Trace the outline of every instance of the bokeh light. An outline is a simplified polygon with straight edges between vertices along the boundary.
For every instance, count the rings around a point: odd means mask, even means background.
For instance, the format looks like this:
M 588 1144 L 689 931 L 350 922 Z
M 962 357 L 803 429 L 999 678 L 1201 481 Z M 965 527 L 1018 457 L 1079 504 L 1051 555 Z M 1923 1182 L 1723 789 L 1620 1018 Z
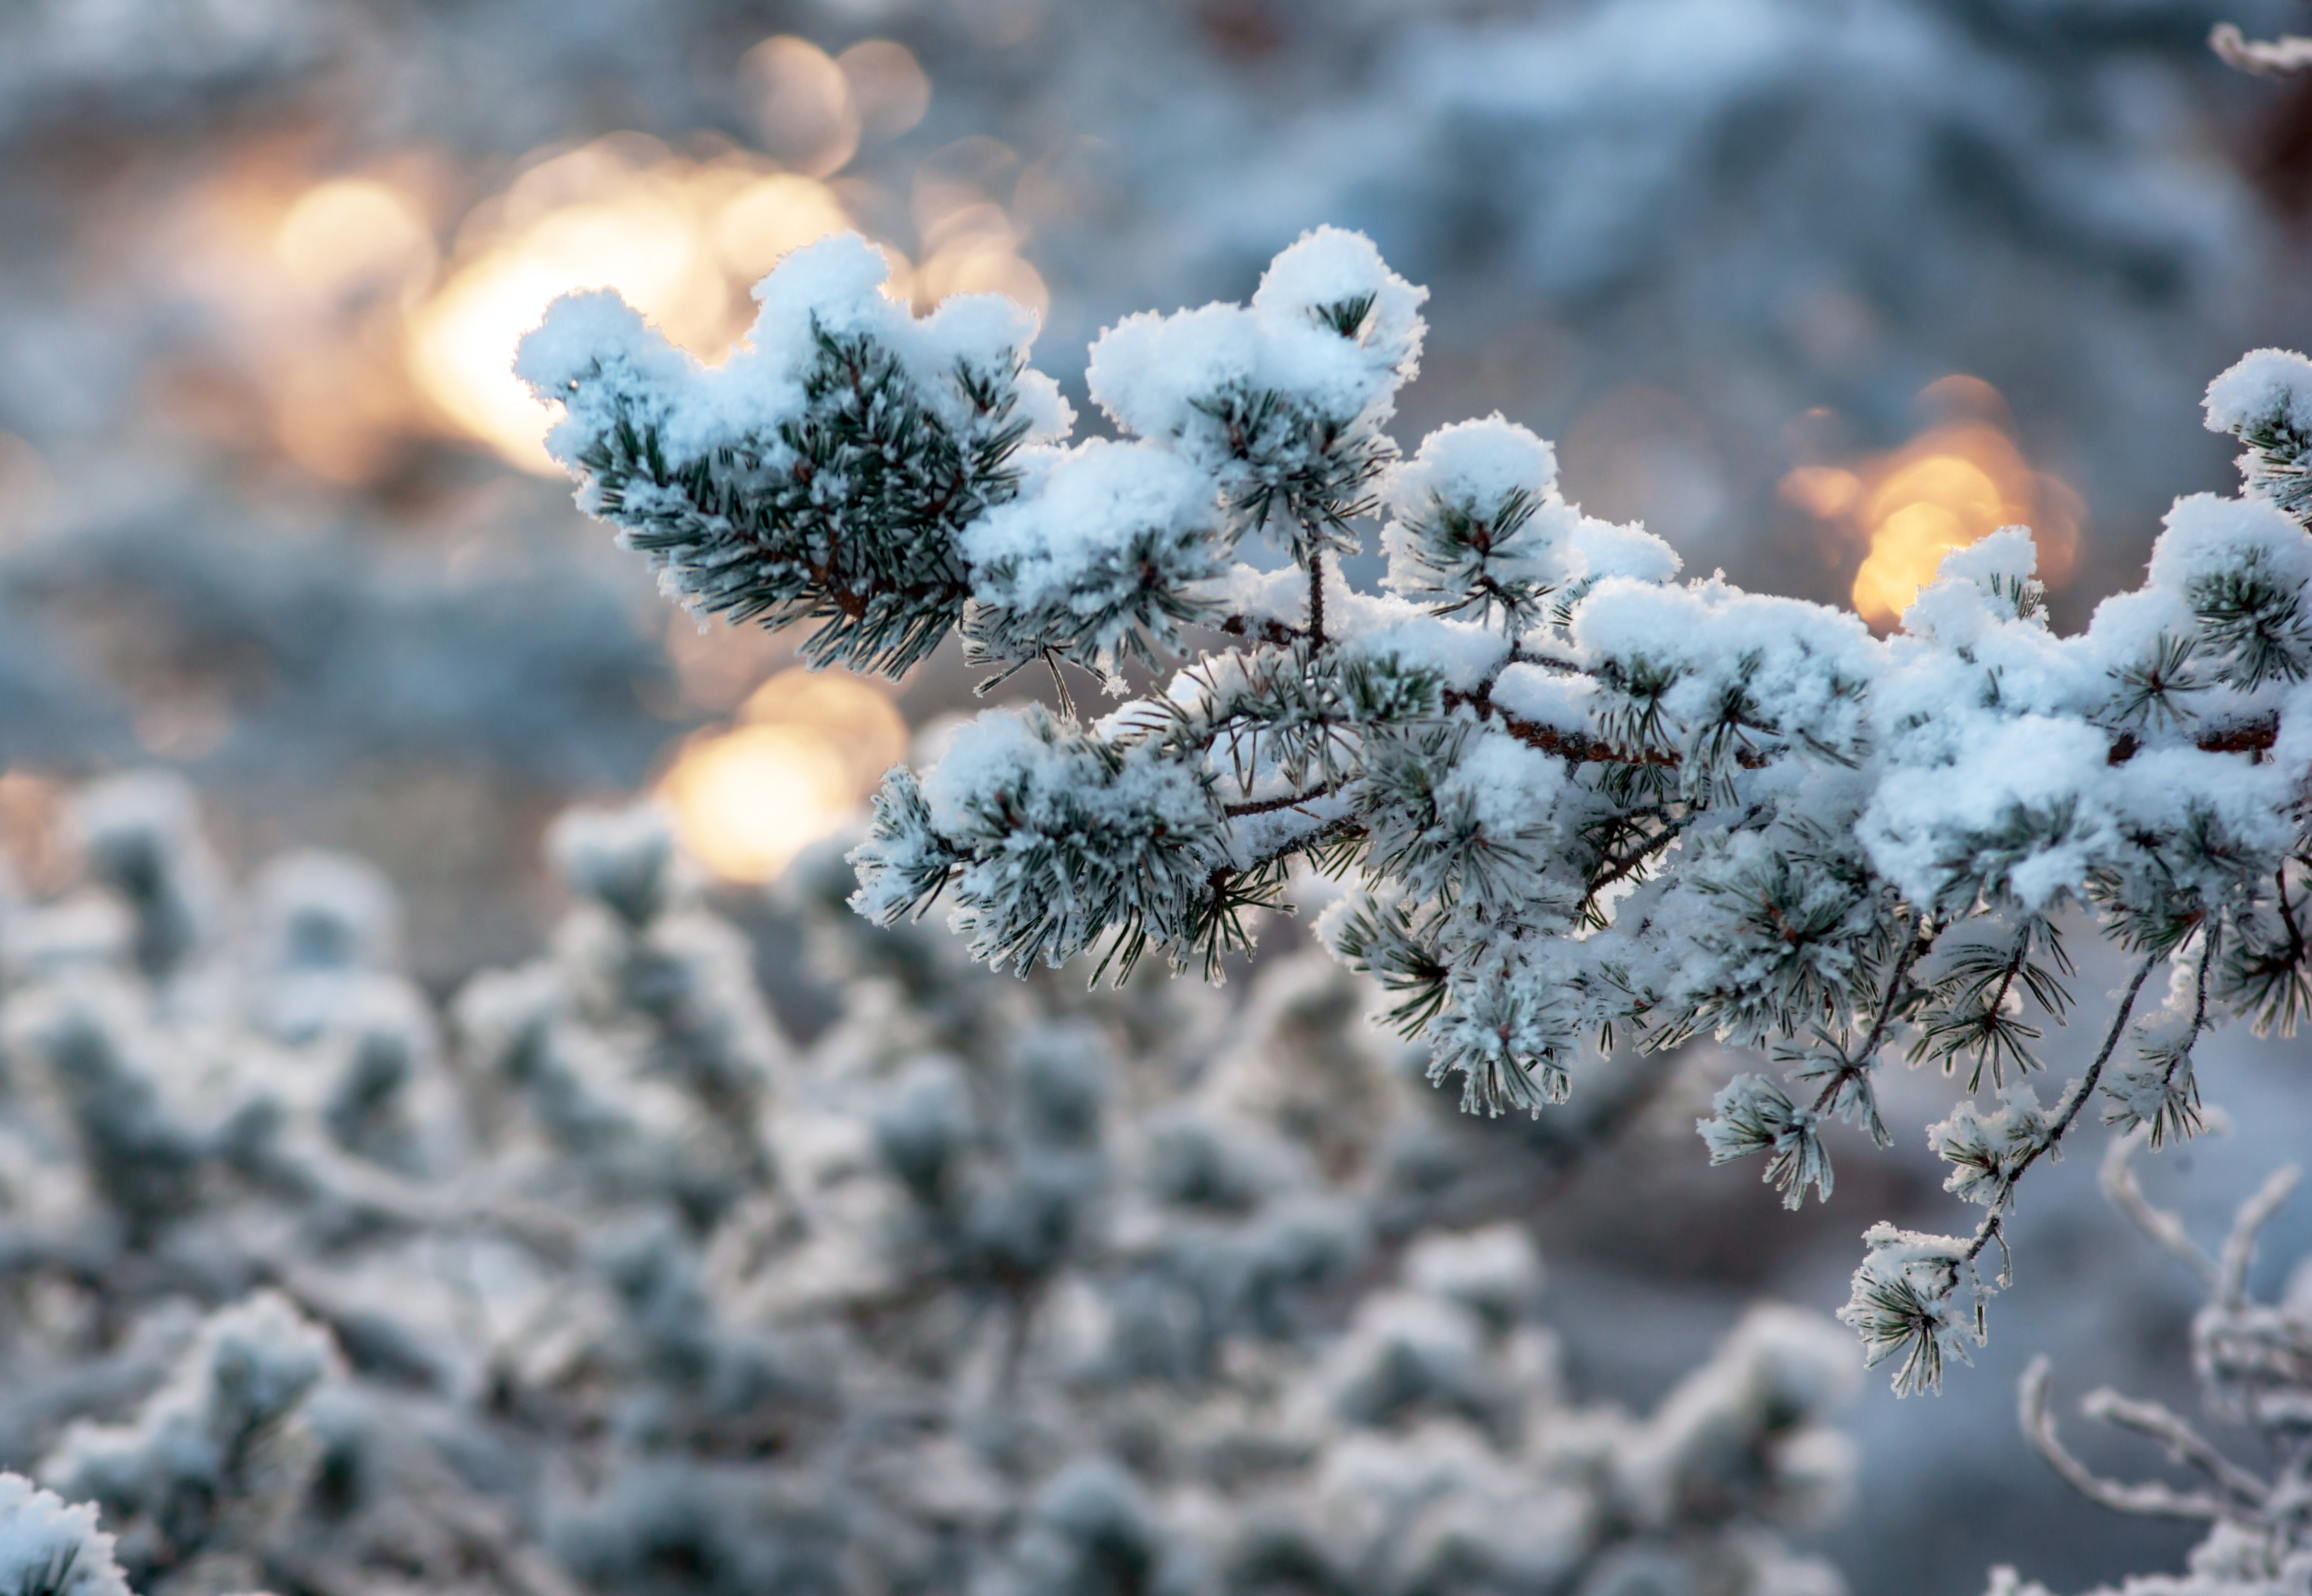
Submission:
M 428 225 L 404 196 L 382 181 L 362 177 L 328 180 L 307 190 L 290 206 L 275 234 L 274 248 L 283 268 L 296 285 L 314 297 L 328 297 L 351 291 L 422 279 L 434 266 L 434 243 Z
M 2035 534 L 2040 578 L 2052 587 L 2063 582 L 2076 566 L 2083 503 L 2056 477 L 2034 469 L 2011 435 L 2003 402 L 1992 386 L 1970 376 L 1952 376 L 1930 386 L 1921 399 L 1942 417 L 1894 452 L 1838 466 L 1804 465 L 1787 474 L 1780 483 L 1780 496 L 1818 520 L 1842 525 L 1868 549 L 1850 589 L 1853 608 L 1876 627 L 1892 626 L 1934 575 L 1943 556 L 2007 525 L 2027 525 Z
M 705 732 L 685 741 L 658 786 L 686 847 L 711 871 L 728 881 L 758 881 L 771 879 L 803 847 L 838 829 L 906 749 L 906 723 L 883 692 L 854 677 L 789 669 L 769 679 L 748 698 L 732 725 Z
M 1019 255 L 1027 233 L 1007 207 L 1021 163 L 994 139 L 966 139 L 924 157 L 906 197 L 845 170 L 861 150 L 916 127 L 931 106 L 932 82 L 911 50 L 892 40 L 870 38 L 833 55 L 803 39 L 778 34 L 749 49 L 734 67 L 758 148 L 739 148 L 719 135 L 700 135 L 687 153 L 635 132 L 530 152 L 504 189 L 472 201 L 462 174 L 441 154 L 410 147 L 350 171 L 315 174 L 260 149 L 205 189 L 185 219 L 180 276 L 237 327 L 241 370 L 212 372 L 179 408 L 180 420 L 212 443 L 268 446 L 318 477 L 349 487 L 377 481 L 406 457 L 405 442 L 444 434 L 477 442 L 527 472 L 559 475 L 542 445 L 551 416 L 511 373 L 515 346 L 559 294 L 593 287 L 616 290 L 676 343 L 709 362 L 720 361 L 753 320 L 749 291 L 789 251 L 844 228 L 870 236 L 892 265 L 887 293 L 923 311 L 954 293 L 1003 292 L 1042 314 L 1049 300 L 1042 277 Z M 234 407 L 218 403 L 217 379 L 233 390 Z
M 831 194 L 812 180 L 789 175 L 770 193 L 743 162 L 696 162 L 678 158 L 654 142 L 628 136 L 607 140 L 544 161 L 523 174 L 505 195 L 469 218 L 451 274 L 410 317 L 407 346 L 411 372 L 421 390 L 449 419 L 518 466 L 547 474 L 557 471 L 541 446 L 549 415 L 511 372 L 516 345 L 557 295 L 584 288 L 614 289 L 678 343 L 705 355 L 720 355 L 738 329 L 735 273 L 719 245 L 725 232 L 743 246 L 776 239 L 789 248 L 841 226 L 847 218 Z M 719 224 L 734 200 L 744 208 L 728 229 Z
M 763 39 L 740 60 L 740 72 L 766 152 L 783 165 L 810 176 L 828 177 L 845 166 L 857 152 L 864 125 L 847 75 L 836 59 L 810 41 L 787 34 Z
M 932 95 L 931 81 L 912 51 L 902 45 L 885 39 L 867 39 L 848 47 L 836 57 L 866 133 L 876 137 L 894 137 L 918 126 L 929 110 Z

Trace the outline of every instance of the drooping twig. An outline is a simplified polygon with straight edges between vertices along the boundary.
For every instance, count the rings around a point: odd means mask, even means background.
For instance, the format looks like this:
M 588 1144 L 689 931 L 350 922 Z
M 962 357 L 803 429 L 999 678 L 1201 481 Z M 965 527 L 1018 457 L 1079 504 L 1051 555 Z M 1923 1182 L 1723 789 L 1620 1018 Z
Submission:
M 2125 990 L 2105 1040 L 2086 1074 L 2072 1085 L 2045 1137 L 2006 1174 L 1985 1217 L 1982 1221 L 1964 1256 L 1964 1260 L 1972 1263 L 1999 1232 L 2014 1190 L 2023 1173 L 2044 1154 L 2057 1148 L 2097 1086 L 2102 1072 L 2118 1045 L 2140 990 L 2161 954 L 2156 951 L 2145 957 Z
M 2147 1236 L 2192 1268 L 2211 1293 L 2220 1279 L 2218 1262 L 2192 1239 L 2177 1215 L 2153 1206 L 2143 1193 L 2133 1169 L 2134 1157 L 2148 1144 L 2150 1127 L 2141 1124 L 2111 1144 L 2099 1170 L 2099 1184 L 2106 1197 Z

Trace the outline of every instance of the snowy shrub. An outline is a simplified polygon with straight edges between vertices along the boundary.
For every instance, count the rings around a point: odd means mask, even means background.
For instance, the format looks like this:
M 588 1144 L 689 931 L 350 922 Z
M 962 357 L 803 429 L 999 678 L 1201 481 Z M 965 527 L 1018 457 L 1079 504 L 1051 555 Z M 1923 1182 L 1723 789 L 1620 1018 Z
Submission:
M 2157 1132 L 2145 1127 L 2114 1144 L 2101 1171 L 2106 1193 L 2146 1234 L 2191 1267 L 2209 1293 L 2191 1328 L 2193 1364 L 2210 1418 L 2255 1435 L 2271 1465 L 2264 1473 L 2235 1461 L 2184 1418 L 2161 1405 L 2100 1388 L 2081 1399 L 2083 1413 L 2156 1443 L 2172 1466 L 2192 1472 L 2189 1488 L 2158 1481 L 2127 1484 L 2098 1477 L 2064 1446 L 2049 1409 L 2050 1363 L 2045 1355 L 2035 1358 L 2021 1384 L 2021 1418 L 2025 1434 L 2069 1484 L 2099 1504 L 2127 1514 L 2204 1523 L 2210 1528 L 2184 1575 L 2128 1578 L 2116 1596 L 2288 1596 L 2312 1587 L 2312 1515 L 2308 1515 L 2308 1432 L 2312 1432 L 2312 1271 L 2300 1259 L 2281 1302 L 2260 1303 L 2246 1292 L 2246 1277 L 2258 1233 L 2293 1190 L 2300 1172 L 2292 1165 L 2278 1171 L 2239 1209 L 2223 1248 L 2212 1257 L 2194 1240 L 2178 1215 L 2151 1206 L 2137 1181 L 2132 1160 Z M 1993 1572 L 1990 1596 L 2050 1596 L 2045 1587 L 2005 1567 Z
M 569 812 L 549 829 L 547 854 L 568 906 L 536 961 L 471 978 L 441 1020 L 398 969 L 398 904 L 379 875 L 349 858 L 292 854 L 237 889 L 203 841 L 185 788 L 145 777 L 84 795 L 90 880 L 39 902 L 2 902 L 0 1325 L 0 1454 L 61 1496 L 0 1477 L 0 1539 L 36 1596 L 450 1590 L 478 1596 L 721 1596 L 751 1592 L 1143 1593 L 1630 1592 L 1811 1596 L 1843 1587 L 1791 1543 L 1843 1510 L 1854 1461 L 1834 1422 L 1860 1363 L 1826 1318 L 1758 1307 L 1649 1412 L 1578 1401 L 1568 1390 L 1532 1239 L 1480 1188 L 1436 1178 L 1462 1152 L 1406 1052 L 1368 1025 L 1362 981 L 1315 949 L 1267 960 L 1238 1003 L 1149 970 L 1090 991 L 1075 971 L 997 978 L 933 927 L 857 917 L 839 846 L 807 855 L 762 909 L 803 934 L 836 1013 L 806 1044 L 790 1039 L 756 978 L 758 946 L 721 914 L 653 807 Z M 151 923 L 183 926 L 166 960 L 147 960 Z
M 1791 1206 L 1833 1184 L 1823 1126 L 1843 1118 L 1887 1143 L 1877 1073 L 1897 1052 L 2004 1096 L 1995 1113 L 1964 1105 L 1931 1136 L 1981 1220 L 1958 1238 L 1875 1228 L 1845 1315 L 1903 1390 L 1930 1386 L 1980 1338 L 2017 1186 L 2089 1113 L 2167 1136 L 2197 1127 L 2194 1041 L 2227 1011 L 2287 1035 L 2307 1005 L 2303 783 L 2312 736 L 2312 549 L 2299 480 L 2312 439 L 2312 362 L 2273 350 L 2252 355 L 2211 387 L 2207 425 L 2246 442 L 2244 495 L 2179 500 L 2139 589 L 2106 601 L 2080 636 L 2049 628 L 2028 531 L 2011 527 L 1954 552 L 1887 639 L 1847 612 L 1693 579 L 1658 537 L 1588 517 L 1558 493 L 1550 447 L 1502 417 L 1443 428 L 1404 460 L 1387 426 L 1422 351 L 1422 299 L 1360 236 L 1325 228 L 1278 255 L 1249 303 L 1127 317 L 1092 346 L 1088 385 L 1122 441 L 1065 442 L 1073 417 L 1027 359 L 1031 321 L 994 296 L 952 299 L 922 320 L 880 295 L 880 258 L 848 235 L 798 250 L 764 281 L 753 338 L 713 369 L 676 350 L 607 294 L 564 300 L 522 347 L 521 373 L 565 412 L 549 444 L 581 478 L 580 501 L 652 560 L 668 593 L 701 613 L 813 627 L 802 649 L 816 662 L 899 673 L 955 630 L 984 663 L 1049 671 L 1060 708 L 995 709 L 956 732 L 934 768 L 891 774 L 857 862 L 859 911 L 889 925 L 947 899 L 975 957 L 1020 969 L 1092 953 L 1124 973 L 1146 955 L 1213 973 L 1302 870 L 1355 878 L 1316 927 L 1344 962 L 1377 977 L 1469 1109 L 1540 1111 L 1564 1100 L 1582 1061 L 1712 1037 L 1770 1057 L 1730 1083 L 1703 1130 L 1714 1160 L 1759 1153 Z M 2133 969 L 2089 1069 L 2039 1101 L 2037 1042 L 2072 1004 L 2068 937 L 2087 927 L 2126 951 Z M 1351 589 L 1339 566 L 1374 520 L 1389 562 L 1379 593 Z M 1125 699 L 1099 719 L 1075 713 L 1072 669 Z M 2144 984 L 2165 965 L 2166 1002 L 2130 1030 Z M 1118 672 L 1162 656 L 1182 663 L 1164 684 Z
M 276 1293 L 260 1293 L 209 1319 L 171 1381 L 125 1426 L 77 1423 L 66 1430 L 40 1469 L 41 1478 L 67 1496 L 93 1500 L 117 1530 L 123 1563 L 139 1583 L 203 1557 L 251 1554 L 308 1486 L 317 1448 L 299 1420 L 301 1405 L 336 1362 L 328 1337 Z M 252 1562 L 228 1583 L 245 1586 L 263 1578 Z

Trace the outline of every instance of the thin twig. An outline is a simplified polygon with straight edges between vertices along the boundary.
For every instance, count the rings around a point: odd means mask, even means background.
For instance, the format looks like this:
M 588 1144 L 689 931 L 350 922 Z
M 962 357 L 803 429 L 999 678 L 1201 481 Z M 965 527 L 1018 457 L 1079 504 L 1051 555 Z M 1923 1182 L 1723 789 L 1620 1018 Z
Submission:
M 2045 1138 L 2031 1150 L 2003 1179 L 1989 1212 L 1982 1221 L 1963 1258 L 1971 1264 L 2000 1230 L 2002 1217 L 2021 1177 L 2039 1158 L 2059 1145 L 2099 1081 L 2100 1074 L 2117 1046 L 2141 987 L 2161 955 L 2156 951 L 2148 955 L 2127 987 L 2106 1038 L 2086 1074 L 2077 1083 L 2063 1103 Z
M 2075 1490 L 2108 1509 L 2136 1516 L 2171 1518 L 2204 1521 L 2245 1516 L 2231 1503 L 2203 1493 L 2185 1493 L 2154 1481 L 2131 1486 L 2098 1478 L 2062 1446 L 2048 1408 L 2049 1359 L 2044 1354 L 2034 1359 L 2021 1380 L 2018 1417 L 2025 1437 Z
M 2250 1507 L 2262 1507 L 2269 1501 L 2270 1488 L 2265 1482 L 2220 1454 L 2183 1419 L 2158 1403 L 2132 1399 L 2109 1388 L 2099 1388 L 2082 1399 L 2082 1411 L 2098 1420 L 2137 1432 L 2162 1443 L 2176 1462 L 2197 1468 Z
M 2143 1123 L 2115 1141 L 2106 1153 L 2099 1173 L 2099 1182 L 2106 1198 L 2146 1235 L 2191 1267 L 2212 1294 L 2220 1278 L 2217 1262 L 2192 1239 L 2177 1215 L 2153 1206 L 2143 1193 L 2133 1169 L 2134 1157 L 2149 1143 L 2150 1126 Z
M 1643 845 L 1624 855 L 1599 861 L 1605 867 L 1600 874 L 1590 883 L 1584 900 L 1584 908 L 1594 906 L 1599 894 L 1653 859 L 1661 853 L 1700 817 L 1690 813 L 1667 820 L 1661 830 L 1646 839 Z
M 2291 1193 L 2300 1176 L 2299 1167 L 2292 1164 L 2273 1171 L 2238 1211 L 2220 1258 L 2216 1293 L 2217 1304 L 2229 1312 L 2238 1312 L 2246 1302 L 2246 1278 L 2257 1235 Z
M 1217 622 L 1217 629 L 1226 635 L 1243 636 L 1260 642 L 1280 646 L 1287 645 L 1305 636 L 1302 629 L 1274 618 L 1251 618 L 1239 615 L 1231 615 Z
M 2261 758 L 2278 742 L 2279 718 L 2273 716 L 2251 722 L 2225 723 L 2202 731 L 2194 740 L 2194 745 L 2203 751 L 2216 753 L 2246 753 Z M 2122 732 L 2113 741 L 2106 763 L 2115 766 L 2127 763 L 2141 750 L 2142 742 L 2133 732 Z
M 1321 549 L 1312 549 L 1309 558 L 1309 639 L 1319 650 L 1327 645 L 1324 608 L 1324 562 Z
M 1336 784 L 1324 784 L 1307 793 L 1287 794 L 1274 798 L 1224 805 L 1222 812 L 1227 817 L 1232 819 L 1295 809 L 1334 794 L 1337 789 Z
M 1851 1056 L 1842 1057 L 1842 1067 L 1825 1083 L 1811 1109 L 1817 1116 L 1826 1111 L 1839 1092 L 1850 1080 L 1866 1076 L 1878 1052 L 1884 1044 L 1906 987 L 1909 971 L 1931 947 L 1940 932 L 1926 911 L 1920 909 L 1903 951 L 1893 967 L 1870 1030 Z M 1874 1108 L 1868 1109 L 1876 1141 L 1887 1145 L 1884 1129 Z

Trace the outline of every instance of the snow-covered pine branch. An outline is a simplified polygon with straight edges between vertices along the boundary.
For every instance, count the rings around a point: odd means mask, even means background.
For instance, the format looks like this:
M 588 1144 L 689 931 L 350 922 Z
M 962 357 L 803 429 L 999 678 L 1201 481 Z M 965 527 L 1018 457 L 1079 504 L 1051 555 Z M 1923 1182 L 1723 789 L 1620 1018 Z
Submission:
M 1098 948 L 1123 969 L 1146 951 L 1212 970 L 1301 864 L 1359 878 L 1318 927 L 1340 958 L 1379 977 L 1470 1109 L 1540 1109 L 1563 1099 L 1584 1048 L 1670 1047 L 1699 1034 L 1770 1051 L 1782 1080 L 1745 1075 L 1704 1128 L 1714 1158 L 1762 1152 L 1791 1199 L 1833 1180 L 1820 1126 L 1836 1115 L 1886 1140 L 1876 1073 L 1899 1049 L 2010 1095 L 1996 1115 L 1964 1109 L 1933 1137 L 1982 1219 L 1957 1239 L 1874 1230 L 1849 1317 L 1907 1390 L 1979 1337 L 1993 1276 L 1978 1269 L 2031 1165 L 2056 1151 L 2102 1089 L 2106 1118 L 2184 1134 L 2195 1123 L 2192 1042 L 2226 1010 L 2285 1033 L 2307 1006 L 2305 776 L 2312 765 L 2312 361 L 2271 350 L 2249 356 L 2210 389 L 2207 424 L 2246 443 L 2245 494 L 2177 502 L 2139 590 L 2107 600 L 2079 636 L 2049 629 L 2027 530 L 2011 527 L 1951 555 L 1888 639 L 1827 607 L 1690 579 L 1660 539 L 1585 516 L 1558 492 L 1550 447 L 1500 417 L 1441 429 L 1405 460 L 1385 429 L 1422 347 L 1422 299 L 1360 236 L 1321 229 L 1279 255 L 1249 303 L 1127 318 L 1092 346 L 1089 387 L 1123 439 L 1066 443 L 1070 417 L 1026 363 L 1028 325 L 993 300 L 955 300 L 922 322 L 880 297 L 878 258 L 849 236 L 799 250 L 763 282 L 754 338 L 719 369 L 700 366 L 602 295 L 564 302 L 524 346 L 520 369 L 565 411 L 551 445 L 582 478 L 581 501 L 656 562 L 668 592 L 700 609 L 820 623 L 814 659 L 898 671 L 953 628 L 985 661 L 1082 667 L 1118 693 L 1125 659 L 1179 658 L 1171 683 L 1092 721 L 1033 707 L 982 714 L 928 773 L 893 772 L 858 863 L 860 912 L 889 923 L 950 895 L 976 956 L 1024 968 Z M 2026 1088 L 2042 1032 L 2071 1004 L 2063 926 L 2086 923 L 2134 961 L 2092 1065 L 2043 1108 Z M 1374 519 L 1389 564 L 1378 593 L 1352 590 L 1337 563 Z M 2167 1009 L 2130 1039 L 2137 994 L 2163 961 L 2176 965 Z

